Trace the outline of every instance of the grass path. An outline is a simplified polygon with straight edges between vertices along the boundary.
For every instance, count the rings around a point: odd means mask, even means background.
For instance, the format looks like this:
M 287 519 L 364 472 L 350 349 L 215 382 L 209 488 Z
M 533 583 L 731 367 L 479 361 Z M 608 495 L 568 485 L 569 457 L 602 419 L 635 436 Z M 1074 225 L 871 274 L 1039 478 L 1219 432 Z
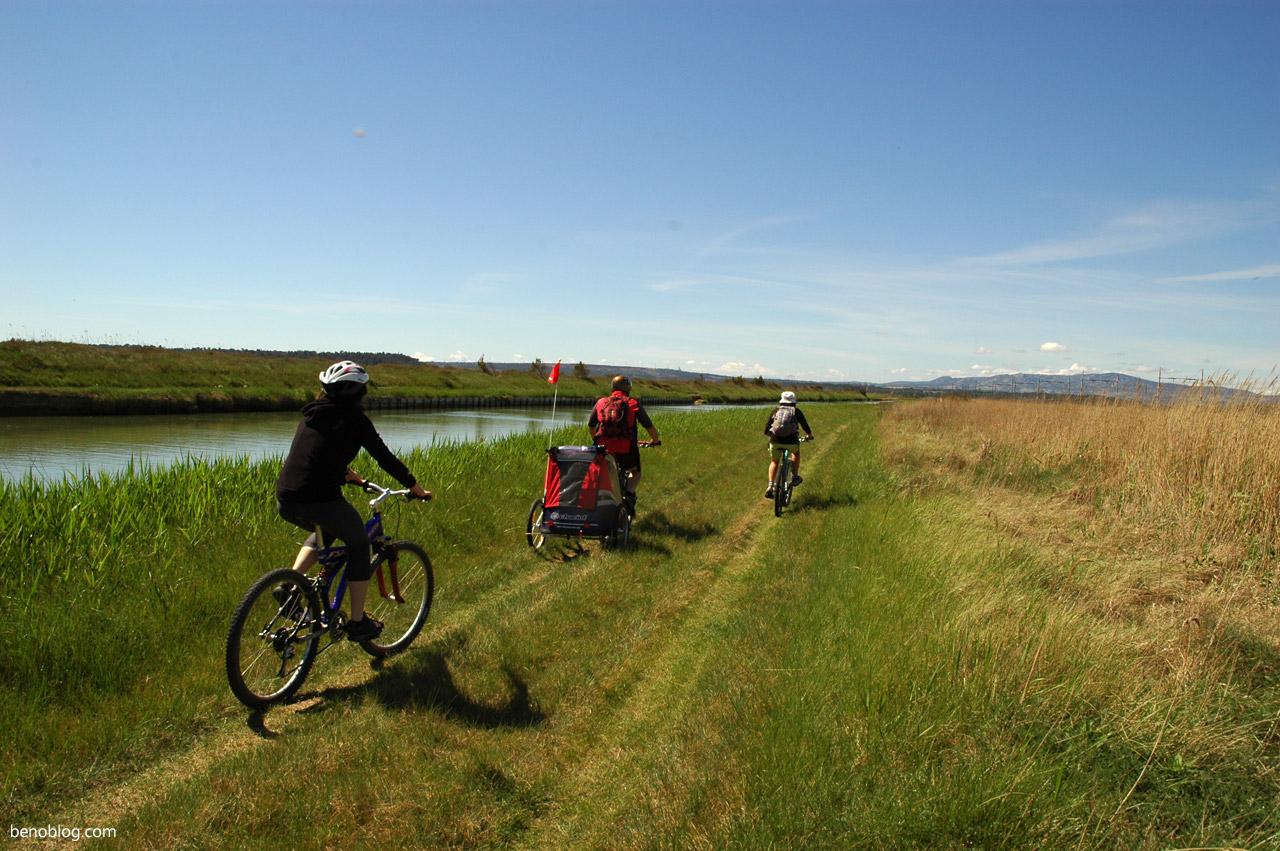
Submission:
M 643 662 L 643 678 L 563 786 L 561 802 L 522 845 L 532 848 L 584 848 L 607 847 L 620 819 L 635 811 L 655 815 L 688 810 L 688 787 L 667 782 L 659 787 L 665 794 L 658 798 L 650 785 L 637 781 L 658 771 L 663 753 L 670 753 L 691 713 L 706 713 L 708 696 L 702 688 L 709 678 L 719 682 L 720 645 L 706 640 L 732 621 L 736 613 L 755 605 L 752 595 L 758 590 L 748 574 L 762 567 L 761 548 L 787 533 L 789 527 L 773 519 L 770 503 L 759 504 L 749 486 L 745 494 L 733 502 L 732 525 L 702 548 L 696 559 L 705 569 L 698 582 L 688 581 L 671 605 L 684 613 Z M 810 465 L 820 465 L 823 451 L 815 445 L 806 451 Z M 838 427 L 828 438 L 827 448 L 838 444 L 844 427 Z M 656 754 L 651 747 L 635 748 L 635 742 L 662 743 Z M 685 764 L 681 768 L 698 773 L 706 768 Z M 795 499 L 795 510 L 803 510 L 804 499 Z

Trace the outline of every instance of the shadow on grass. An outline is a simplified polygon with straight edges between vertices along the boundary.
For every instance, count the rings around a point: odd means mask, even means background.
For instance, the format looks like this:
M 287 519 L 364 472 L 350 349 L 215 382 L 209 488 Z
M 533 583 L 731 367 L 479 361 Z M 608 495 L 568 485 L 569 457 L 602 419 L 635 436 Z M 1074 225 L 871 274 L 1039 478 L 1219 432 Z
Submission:
M 631 533 L 627 549 L 650 551 L 670 555 L 672 549 L 653 539 L 659 537 L 670 537 L 686 543 L 697 542 L 720 533 L 720 529 L 709 523 L 682 523 L 673 520 L 663 512 L 659 511 L 651 514 L 640 512 Z M 591 544 L 597 545 L 597 549 L 608 550 L 603 540 L 597 538 L 577 539 L 568 537 L 548 536 L 544 544 L 537 552 L 543 558 L 549 561 L 564 563 L 577 558 L 588 557 L 592 554 Z
M 550 562 L 566 563 L 580 557 L 586 557 L 589 553 L 582 541 L 574 538 L 554 536 L 548 536 L 541 547 L 533 551 L 536 556 Z
M 1232 625 L 1222 625 L 1220 631 L 1215 652 L 1225 657 L 1237 676 L 1243 676 L 1249 684 L 1249 691 L 1272 692 L 1280 691 L 1280 653 L 1268 642 L 1260 639 L 1255 635 Z
M 266 722 L 266 712 L 256 710 L 251 712 L 246 722 L 248 727 L 252 731 L 260 738 L 267 740 L 273 739 L 279 736 L 278 732 L 267 727 Z
M 372 679 L 359 685 L 325 689 L 309 696 L 320 698 L 320 703 L 301 712 L 323 711 L 338 701 L 372 699 L 391 709 L 429 709 L 466 724 L 487 729 L 528 727 L 540 724 L 546 718 L 530 698 L 528 687 L 518 674 L 509 667 L 502 667 L 511 690 L 508 698 L 501 704 L 485 704 L 472 699 L 458 688 L 448 664 L 452 649 L 435 647 L 411 652 L 400 664 L 386 666 L 378 659 L 372 663 L 377 672 Z
M 695 523 L 679 522 L 671 519 L 663 512 L 659 511 L 647 515 L 643 514 L 637 519 L 634 531 L 644 534 L 652 534 L 672 537 L 687 543 L 697 542 L 718 534 L 721 530 L 706 521 Z
M 850 493 L 838 494 L 797 494 L 792 499 L 791 510 L 798 513 L 802 512 L 827 510 L 832 508 L 855 507 L 860 504 L 856 496 Z

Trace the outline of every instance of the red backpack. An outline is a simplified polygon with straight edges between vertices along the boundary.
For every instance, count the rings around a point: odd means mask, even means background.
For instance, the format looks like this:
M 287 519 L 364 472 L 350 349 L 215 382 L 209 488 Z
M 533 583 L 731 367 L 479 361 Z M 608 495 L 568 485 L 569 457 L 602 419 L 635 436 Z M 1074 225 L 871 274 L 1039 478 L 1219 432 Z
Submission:
M 608 439 L 624 439 L 630 436 L 628 417 L 630 410 L 627 397 L 618 395 L 613 395 L 604 400 L 598 411 L 599 426 L 597 436 Z

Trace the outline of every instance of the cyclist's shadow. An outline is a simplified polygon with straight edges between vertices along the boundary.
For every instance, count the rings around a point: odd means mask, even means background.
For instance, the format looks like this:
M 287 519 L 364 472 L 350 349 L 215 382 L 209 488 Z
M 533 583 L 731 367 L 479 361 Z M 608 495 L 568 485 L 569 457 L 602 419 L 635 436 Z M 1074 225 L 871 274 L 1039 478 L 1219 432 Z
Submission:
M 339 700 L 370 698 L 392 709 L 431 709 L 466 724 L 490 729 L 528 727 L 540 724 L 546 718 L 530 698 L 528 687 L 521 677 L 509 667 L 502 667 L 511 689 L 505 703 L 493 705 L 475 701 L 457 687 L 448 663 L 453 648 L 437 646 L 408 651 L 393 664 L 381 665 L 373 678 L 359 685 L 324 689 L 312 695 L 322 699 L 316 710 Z
M 854 494 L 842 493 L 832 494 L 804 493 L 793 497 L 791 510 L 796 513 L 811 511 L 818 511 L 841 507 L 857 507 L 862 503 Z
M 636 521 L 632 531 L 631 547 L 638 550 L 654 551 L 666 555 L 672 554 L 672 548 L 654 538 L 671 538 L 683 543 L 695 543 L 720 533 L 720 529 L 707 521 L 673 520 L 661 510 L 648 514 L 642 513 Z

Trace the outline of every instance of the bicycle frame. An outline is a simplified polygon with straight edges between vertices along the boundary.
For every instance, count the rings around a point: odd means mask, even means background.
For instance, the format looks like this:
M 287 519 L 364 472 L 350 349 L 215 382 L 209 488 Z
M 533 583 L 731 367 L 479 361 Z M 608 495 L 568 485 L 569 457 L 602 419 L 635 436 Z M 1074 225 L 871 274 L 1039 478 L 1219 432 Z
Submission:
M 321 621 L 323 627 L 329 626 L 335 614 L 340 611 L 347 587 L 346 568 L 348 560 L 348 548 L 346 544 L 320 546 L 317 564 L 320 569 L 315 579 L 317 589 L 321 595 L 324 608 Z M 391 541 L 384 531 L 380 503 L 398 492 L 380 489 L 379 495 L 370 501 L 371 515 L 365 525 L 366 535 L 375 557 L 379 550 Z M 393 569 L 391 573 L 392 594 L 388 595 L 381 564 L 376 564 L 375 571 L 381 596 L 399 602 L 403 601 L 399 587 L 398 573 Z M 317 525 L 317 542 L 324 542 L 323 530 Z M 334 576 L 338 577 L 337 586 L 330 598 Z

